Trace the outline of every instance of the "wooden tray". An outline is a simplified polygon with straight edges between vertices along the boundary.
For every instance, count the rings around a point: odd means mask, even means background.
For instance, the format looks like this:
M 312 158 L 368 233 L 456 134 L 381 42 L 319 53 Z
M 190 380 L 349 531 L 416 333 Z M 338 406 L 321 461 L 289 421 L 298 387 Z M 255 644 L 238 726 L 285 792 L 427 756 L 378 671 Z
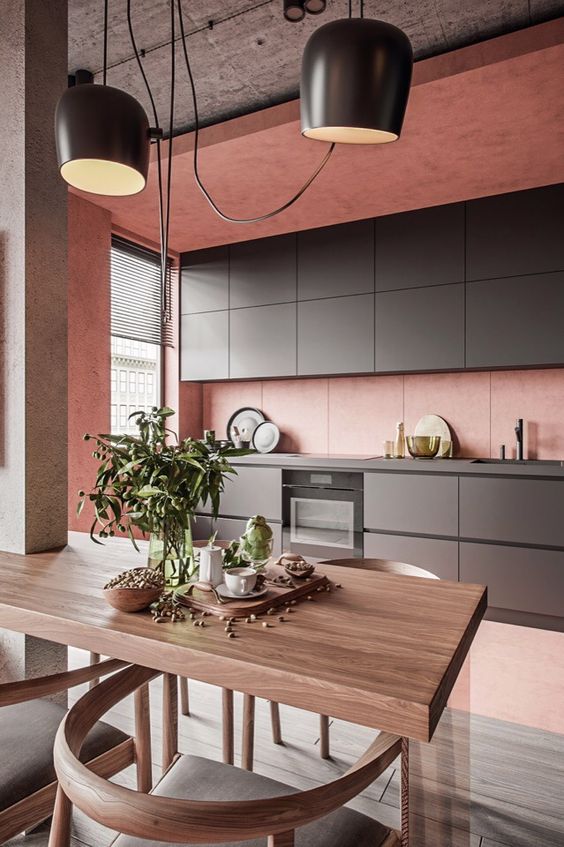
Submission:
M 226 601 L 218 604 L 213 593 L 204 591 L 194 588 L 190 596 L 184 596 L 182 587 L 175 592 L 175 597 L 180 604 L 196 611 L 206 611 L 215 615 L 227 615 L 235 617 L 245 617 L 251 614 L 259 615 L 264 613 L 272 607 L 282 607 L 292 601 L 316 592 L 316 588 L 329 584 L 327 576 L 316 572 L 309 578 L 293 580 L 293 587 L 268 584 L 267 594 L 254 600 L 244 600 Z M 264 572 L 267 580 L 271 580 L 280 575 L 287 575 L 283 567 L 275 565 L 268 565 Z

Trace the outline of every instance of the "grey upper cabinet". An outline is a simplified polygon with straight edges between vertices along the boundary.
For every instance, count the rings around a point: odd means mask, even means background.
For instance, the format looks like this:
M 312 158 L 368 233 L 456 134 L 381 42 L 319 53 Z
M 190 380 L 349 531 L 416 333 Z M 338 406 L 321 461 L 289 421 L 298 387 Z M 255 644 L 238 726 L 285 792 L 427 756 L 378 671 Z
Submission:
M 187 314 L 228 309 L 229 305 L 228 247 L 223 246 L 204 250 L 183 254 L 181 268 L 181 314 Z
M 394 473 L 364 473 L 364 529 L 387 532 L 408 533 L 458 537 L 458 481 L 456 477 Z
M 556 185 L 475 200 L 467 202 L 467 280 L 484 279 L 531 274 L 564 269 L 564 185 Z
M 353 373 L 371 372 L 374 368 L 374 294 L 300 302 L 298 306 L 298 375 Z
M 542 274 L 498 279 L 468 283 L 466 290 L 466 363 L 468 367 L 527 366 L 549 364 L 559 364 L 564 362 L 564 334 L 562 330 L 562 316 L 564 312 L 564 272 Z
M 236 308 L 296 301 L 296 234 L 291 234 L 239 243 L 230 246 L 230 308 Z
M 406 212 L 379 218 L 375 220 L 376 246 L 376 291 L 381 291 L 460 282 L 464 282 L 465 264 L 464 241 L 465 215 L 463 203 L 459 203 Z
M 373 219 L 298 232 L 298 300 L 305 300 L 353 294 L 372 293 L 374 289 L 374 224 Z
M 375 347 L 376 351 L 375 362 L 377 372 L 460 369 L 464 367 L 464 284 L 457 284 L 378 293 L 376 297 Z
M 214 380 L 227 379 L 229 375 L 228 344 L 229 332 L 229 311 L 223 311 L 181 316 L 181 340 L 180 368 L 182 380 Z
M 274 305 L 230 310 L 230 344 L 229 348 L 230 378 L 272 377 L 296 375 L 296 302 L 288 304 Z

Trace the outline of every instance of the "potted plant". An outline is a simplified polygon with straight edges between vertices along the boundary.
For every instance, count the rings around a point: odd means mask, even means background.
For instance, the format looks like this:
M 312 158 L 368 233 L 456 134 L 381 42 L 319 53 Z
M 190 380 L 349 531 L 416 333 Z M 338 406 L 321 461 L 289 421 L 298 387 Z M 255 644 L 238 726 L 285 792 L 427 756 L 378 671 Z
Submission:
M 250 450 L 236 449 L 231 445 L 219 446 L 212 437 L 202 441 L 187 438 L 179 442 L 177 436 L 166 427 L 166 419 L 175 413 L 171 408 L 153 408 L 150 414 L 140 410 L 131 414 L 139 431 L 137 436 L 103 434 L 94 436 L 86 434 L 83 439 L 94 441 L 96 446 L 92 454 L 100 463 L 93 488 L 87 492 L 81 490 L 77 513 L 81 512 L 86 502 L 93 503 L 94 519 L 89 533 L 94 542 L 126 532 L 137 550 L 136 533 L 150 537 L 149 564 L 162 570 L 166 583 L 170 586 L 183 584 L 192 574 L 193 568 L 191 523 L 198 508 L 210 504 L 213 517 L 218 515 L 221 495 L 227 476 L 236 473 L 230 462 L 231 458 L 248 454 Z

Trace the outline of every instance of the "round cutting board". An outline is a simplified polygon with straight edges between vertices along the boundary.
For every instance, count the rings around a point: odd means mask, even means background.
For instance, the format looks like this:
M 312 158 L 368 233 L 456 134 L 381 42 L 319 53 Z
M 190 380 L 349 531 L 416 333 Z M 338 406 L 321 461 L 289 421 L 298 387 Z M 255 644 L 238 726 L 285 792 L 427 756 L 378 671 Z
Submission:
M 415 436 L 441 436 L 441 443 L 437 457 L 448 457 L 452 455 L 452 435 L 449 427 L 446 421 L 438 415 L 430 414 L 422 417 L 416 425 L 414 432 Z

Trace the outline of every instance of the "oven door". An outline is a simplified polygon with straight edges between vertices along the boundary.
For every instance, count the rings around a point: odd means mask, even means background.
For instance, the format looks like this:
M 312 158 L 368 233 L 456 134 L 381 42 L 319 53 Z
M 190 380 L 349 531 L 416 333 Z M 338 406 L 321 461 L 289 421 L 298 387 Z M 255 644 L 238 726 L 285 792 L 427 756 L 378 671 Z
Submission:
M 363 500 L 362 491 L 300 486 L 288 486 L 283 488 L 283 549 L 306 557 L 318 559 L 362 557 L 363 551 L 362 517 L 363 509 Z

